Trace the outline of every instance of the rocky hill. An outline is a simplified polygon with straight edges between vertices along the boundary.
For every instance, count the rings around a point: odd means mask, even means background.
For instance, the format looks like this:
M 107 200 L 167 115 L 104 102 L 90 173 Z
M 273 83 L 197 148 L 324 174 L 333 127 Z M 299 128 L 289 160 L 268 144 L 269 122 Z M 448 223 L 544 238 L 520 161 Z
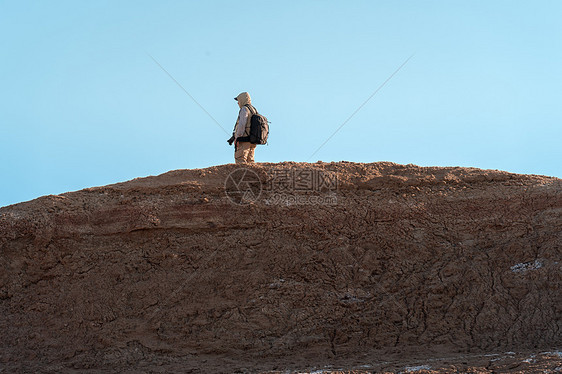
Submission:
M 289 163 L 259 164 L 241 170 L 233 164 L 195 170 L 180 170 L 112 185 L 45 197 L 0 209 L 0 372 L 57 372 L 81 369 L 110 370 L 208 372 L 245 372 L 299 369 L 336 365 L 349 368 L 369 365 L 373 371 L 392 371 L 410 362 L 450 357 L 450 371 L 466 370 L 471 357 L 491 357 L 499 352 L 554 352 L 551 358 L 559 362 L 562 343 L 562 183 L 561 179 L 470 168 L 443 168 L 387 163 Z M 503 361 L 489 359 L 488 371 Z

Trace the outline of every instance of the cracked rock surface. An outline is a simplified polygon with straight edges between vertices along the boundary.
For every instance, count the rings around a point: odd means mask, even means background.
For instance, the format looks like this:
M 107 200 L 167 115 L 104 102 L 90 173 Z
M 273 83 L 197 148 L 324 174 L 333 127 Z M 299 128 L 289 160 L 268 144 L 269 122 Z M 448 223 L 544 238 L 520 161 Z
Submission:
M 181 370 L 185 372 L 253 372 L 291 369 L 342 363 L 351 367 L 359 364 L 456 354 L 559 349 L 562 344 L 562 180 L 555 178 L 470 168 L 421 167 L 384 162 L 365 164 L 344 162 L 311 164 L 288 162 L 276 164 L 258 164 L 247 167 L 259 177 L 260 195 L 248 204 L 233 204 L 224 183 L 239 166 L 230 164 L 202 169 L 172 171 L 158 176 L 41 198 L 0 209 L 0 371 L 49 372 L 86 369 L 105 370 Z M 280 170 L 305 175 L 336 175 L 337 187 L 304 191 L 273 184 Z M 277 203 L 278 193 L 297 199 Z

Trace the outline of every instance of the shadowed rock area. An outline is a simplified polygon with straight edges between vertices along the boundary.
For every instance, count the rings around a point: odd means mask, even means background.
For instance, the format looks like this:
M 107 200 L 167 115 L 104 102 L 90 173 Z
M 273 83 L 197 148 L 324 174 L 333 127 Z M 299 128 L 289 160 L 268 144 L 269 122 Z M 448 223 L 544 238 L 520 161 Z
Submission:
M 251 204 L 235 205 L 225 191 L 226 177 L 240 166 L 231 164 L 196 170 L 179 170 L 117 184 L 46 197 L 0 209 L 0 372 L 59 372 L 79 369 L 112 370 L 207 372 L 249 372 L 293 370 L 334 365 L 350 368 L 369 363 L 374 371 L 390 372 L 428 357 L 464 357 L 450 372 L 466 370 L 468 357 L 497 352 L 552 351 L 562 347 L 562 299 L 560 289 L 562 277 L 562 181 L 556 178 L 459 167 L 442 168 L 388 163 L 287 163 L 259 164 L 248 167 L 258 176 L 262 192 Z M 323 188 L 296 188 L 310 177 L 319 178 L 323 175 L 335 176 L 337 183 Z M 294 185 L 276 184 L 285 171 Z

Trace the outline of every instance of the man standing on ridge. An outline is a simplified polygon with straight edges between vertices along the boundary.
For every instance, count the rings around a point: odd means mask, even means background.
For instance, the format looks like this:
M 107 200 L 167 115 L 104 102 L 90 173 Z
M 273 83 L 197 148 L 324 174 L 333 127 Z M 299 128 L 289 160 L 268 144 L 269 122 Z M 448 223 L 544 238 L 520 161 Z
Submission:
M 251 117 L 258 112 L 252 105 L 250 96 L 248 92 L 241 92 L 235 99 L 238 103 L 240 109 L 234 130 L 235 154 L 235 163 L 255 163 L 254 156 L 256 145 L 250 142 L 250 133 Z

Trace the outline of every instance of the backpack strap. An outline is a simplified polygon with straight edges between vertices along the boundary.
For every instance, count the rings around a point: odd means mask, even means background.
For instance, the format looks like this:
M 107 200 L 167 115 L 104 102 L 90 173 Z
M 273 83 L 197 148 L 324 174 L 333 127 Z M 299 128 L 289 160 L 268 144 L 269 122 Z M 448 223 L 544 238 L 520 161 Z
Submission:
M 258 114 L 258 113 L 257 109 L 250 104 L 245 104 L 244 106 L 248 108 L 248 109 L 252 115 Z

